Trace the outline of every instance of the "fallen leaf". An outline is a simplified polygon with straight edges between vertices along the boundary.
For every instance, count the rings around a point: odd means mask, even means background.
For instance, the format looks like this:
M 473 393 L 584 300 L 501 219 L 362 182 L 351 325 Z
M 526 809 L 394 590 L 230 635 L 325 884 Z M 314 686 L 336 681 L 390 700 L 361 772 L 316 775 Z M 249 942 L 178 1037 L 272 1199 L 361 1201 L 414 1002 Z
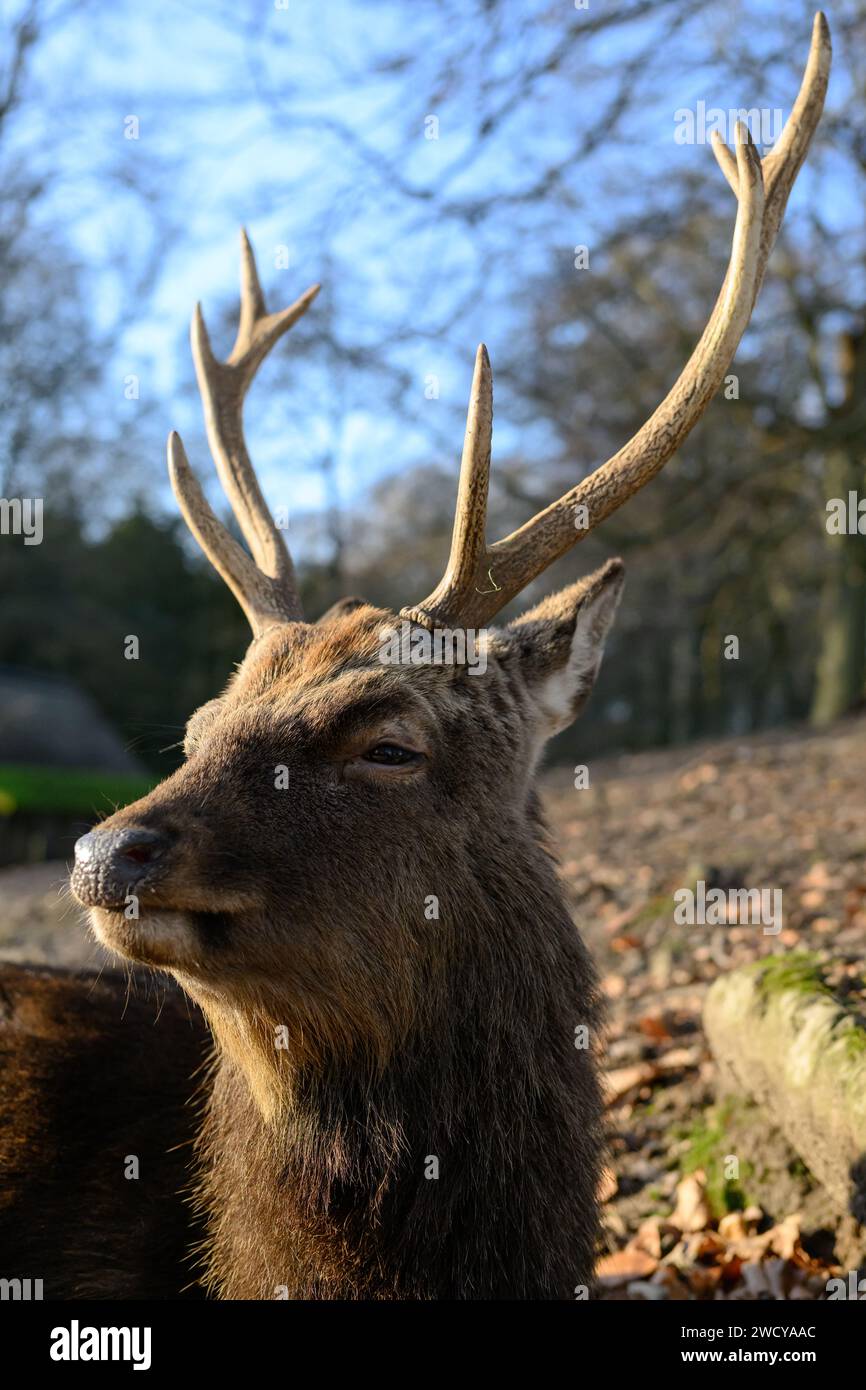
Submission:
M 645 1085 L 657 1078 L 660 1073 L 658 1063 L 643 1062 L 609 1071 L 603 1077 L 606 1105 L 611 1106 L 634 1089 Z
M 719 1235 L 729 1242 L 745 1239 L 748 1234 L 747 1227 L 743 1212 L 735 1211 L 727 1214 L 720 1219 L 718 1226 Z
M 685 1233 L 703 1231 L 711 1222 L 711 1212 L 705 1196 L 705 1174 L 700 1170 L 682 1179 L 676 1188 L 676 1203 L 674 1212 L 669 1219 L 672 1226 Z
M 610 948 L 618 954 L 624 954 L 627 952 L 641 947 L 642 943 L 639 937 L 626 934 L 622 934 L 614 937 L 610 943 Z
M 645 1015 L 638 1020 L 638 1027 L 644 1035 L 656 1041 L 668 1041 L 672 1037 L 662 1015 Z
M 660 1260 L 662 1255 L 661 1226 L 660 1218 L 653 1216 L 642 1222 L 631 1244 L 635 1248 L 642 1250 L 657 1260 Z
M 670 1071 L 697 1067 L 701 1060 L 701 1049 L 696 1047 L 692 1048 L 679 1047 L 669 1050 L 656 1060 L 661 1071 Z
M 688 1282 L 693 1291 L 701 1297 L 711 1296 L 720 1283 L 722 1271 L 720 1266 L 696 1266 L 689 1270 L 687 1276 Z
M 724 1262 L 721 1267 L 721 1281 L 727 1288 L 735 1285 L 741 1276 L 742 1266 L 742 1262 L 739 1257 L 735 1256 L 733 1258 Z
M 785 1260 L 791 1260 L 799 1249 L 800 1237 L 801 1217 L 799 1213 L 793 1213 L 786 1218 L 769 1232 L 770 1237 L 769 1248 Z
M 630 1245 L 623 1249 L 601 1259 L 597 1267 L 597 1276 L 600 1281 L 609 1287 L 653 1274 L 659 1262 L 643 1251 Z

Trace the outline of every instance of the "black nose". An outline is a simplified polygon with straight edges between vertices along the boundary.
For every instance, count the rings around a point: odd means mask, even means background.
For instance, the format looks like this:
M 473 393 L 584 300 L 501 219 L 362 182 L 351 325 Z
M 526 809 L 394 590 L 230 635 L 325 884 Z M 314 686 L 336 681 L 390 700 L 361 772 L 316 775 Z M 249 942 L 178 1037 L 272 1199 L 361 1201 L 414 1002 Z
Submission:
M 88 906 L 123 907 L 128 895 L 155 873 L 155 868 L 169 847 L 170 841 L 167 835 L 147 828 L 134 826 L 115 830 L 94 830 L 78 839 L 75 845 L 75 864 L 71 878 L 71 885 L 77 897 Z

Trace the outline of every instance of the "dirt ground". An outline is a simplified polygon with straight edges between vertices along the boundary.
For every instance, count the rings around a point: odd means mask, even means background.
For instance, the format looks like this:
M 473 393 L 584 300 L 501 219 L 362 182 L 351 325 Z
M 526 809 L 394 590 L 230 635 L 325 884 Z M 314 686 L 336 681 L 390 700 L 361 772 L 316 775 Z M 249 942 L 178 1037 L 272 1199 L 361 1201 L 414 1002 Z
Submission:
M 603 1294 L 616 1298 L 826 1298 L 827 1278 L 856 1264 L 863 1237 L 849 1218 L 833 1210 L 794 1152 L 742 1098 L 722 1098 L 700 1025 L 705 991 L 718 974 L 769 952 L 814 950 L 861 984 L 866 929 L 866 718 L 857 718 L 824 733 L 790 731 L 595 762 L 587 751 L 590 786 L 576 788 L 572 769 L 556 768 L 544 778 L 545 801 L 573 914 L 598 964 L 610 1008 L 606 1056 L 612 1158 L 605 1186 L 605 1244 L 600 1269 Z M 62 863 L 0 872 L 0 958 L 71 964 L 100 962 L 105 955 L 87 939 L 79 910 L 68 896 Z M 680 926 L 674 923 L 674 892 L 702 880 L 709 886 L 782 889 L 783 925 L 778 935 L 766 935 L 760 925 Z M 725 1176 L 721 1161 L 732 1154 L 741 1159 L 738 1177 Z
M 106 961 L 106 953 L 88 938 L 83 911 L 69 895 L 66 865 L 59 860 L 41 864 L 17 866 L 0 870 L 0 959 L 21 963 L 55 964 L 60 966 L 99 965 Z
M 577 790 L 572 770 L 557 769 L 546 778 L 546 800 L 573 912 L 599 966 L 609 1007 L 608 1070 L 612 1164 L 606 1191 L 606 1258 L 600 1266 L 603 1286 L 612 1297 L 825 1297 L 828 1277 L 856 1266 L 864 1251 L 863 1234 L 848 1216 L 834 1212 L 792 1149 L 743 1098 L 719 1096 L 717 1072 L 702 1035 L 701 1012 L 707 988 L 720 973 L 771 952 L 809 951 L 832 961 L 833 972 L 861 984 L 866 933 L 866 719 L 858 717 L 822 734 L 799 731 L 725 741 L 590 764 L 590 788 Z M 782 926 L 777 935 L 765 934 L 762 925 L 682 926 L 674 924 L 674 892 L 702 879 L 708 886 L 782 889 Z M 723 1159 L 732 1154 L 741 1160 L 738 1180 L 725 1181 Z

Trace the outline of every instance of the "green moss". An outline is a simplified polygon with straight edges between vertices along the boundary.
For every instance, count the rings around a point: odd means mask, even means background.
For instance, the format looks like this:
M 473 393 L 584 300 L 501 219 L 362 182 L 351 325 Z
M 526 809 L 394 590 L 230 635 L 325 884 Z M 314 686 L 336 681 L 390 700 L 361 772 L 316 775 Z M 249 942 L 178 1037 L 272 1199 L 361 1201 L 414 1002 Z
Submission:
M 833 1030 L 832 1043 L 839 1046 L 848 1062 L 859 1063 L 866 1061 L 866 1030 L 861 1019 L 853 1015 L 844 1000 L 840 1000 L 826 980 L 824 963 L 818 953 L 802 951 L 788 954 L 770 956 L 743 968 L 759 975 L 758 990 L 765 1000 L 783 993 L 822 997 L 836 1004 L 839 1011 Z
M 757 975 L 759 992 L 766 997 L 783 993 L 818 994 L 833 999 L 833 991 L 826 982 L 822 960 L 818 953 L 803 951 L 768 956 L 743 968 Z
M 800 1157 L 796 1155 L 787 1166 L 788 1173 L 795 1179 L 811 1182 L 811 1175 L 807 1167 Z
M 861 1063 L 866 1061 L 866 1029 L 856 1021 L 850 1018 L 846 1020 L 847 1026 L 840 1030 L 837 1036 L 846 1059 L 853 1063 Z
M 708 1109 L 688 1127 L 680 1129 L 675 1137 L 688 1143 L 679 1160 L 680 1171 L 684 1176 L 702 1169 L 706 1179 L 706 1197 L 714 1218 L 719 1219 L 728 1212 L 745 1209 L 751 1202 L 743 1184 L 753 1173 L 752 1164 L 741 1161 L 739 1167 L 739 1178 L 733 1179 L 725 1175 L 725 1160 L 731 1149 L 729 1130 L 732 1115 L 737 1103 L 733 1097 L 727 1097 L 715 1106 Z

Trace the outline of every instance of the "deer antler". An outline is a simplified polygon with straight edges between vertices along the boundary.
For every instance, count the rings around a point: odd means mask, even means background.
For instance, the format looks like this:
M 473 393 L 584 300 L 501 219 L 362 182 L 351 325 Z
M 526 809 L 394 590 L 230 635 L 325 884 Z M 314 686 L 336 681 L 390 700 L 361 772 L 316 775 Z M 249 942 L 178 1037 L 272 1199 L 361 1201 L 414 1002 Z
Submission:
M 735 157 L 716 135 L 713 150 L 739 202 L 731 254 L 724 282 L 707 326 L 682 373 L 662 403 L 623 448 L 562 497 L 504 539 L 488 547 L 485 538 L 492 422 L 492 381 L 486 349 L 479 348 L 475 366 L 450 557 L 445 574 L 434 592 L 417 606 L 402 610 L 402 616 L 427 626 L 459 622 L 466 626 L 483 626 L 520 591 L 660 471 L 696 423 L 723 380 L 750 317 L 794 180 L 803 162 L 823 108 L 831 57 L 830 33 L 824 14 L 818 11 L 814 21 L 810 52 L 799 94 L 775 149 L 761 162 L 745 126 L 737 124 Z M 576 530 L 577 508 L 585 506 L 589 524 Z
M 320 288 L 312 285 L 290 308 L 268 315 L 248 236 L 241 231 L 241 305 L 237 339 L 226 362 L 217 361 L 212 351 L 200 305 L 196 306 L 191 328 L 192 349 L 210 446 L 222 484 L 253 559 L 237 543 L 211 509 L 191 468 L 179 435 L 173 431 L 168 440 L 168 465 L 172 487 L 186 522 L 205 554 L 237 597 L 256 635 L 271 624 L 303 619 L 292 561 L 283 537 L 268 510 L 249 457 L 243 434 L 242 410 L 245 394 L 261 362 L 277 341 L 304 314 Z

